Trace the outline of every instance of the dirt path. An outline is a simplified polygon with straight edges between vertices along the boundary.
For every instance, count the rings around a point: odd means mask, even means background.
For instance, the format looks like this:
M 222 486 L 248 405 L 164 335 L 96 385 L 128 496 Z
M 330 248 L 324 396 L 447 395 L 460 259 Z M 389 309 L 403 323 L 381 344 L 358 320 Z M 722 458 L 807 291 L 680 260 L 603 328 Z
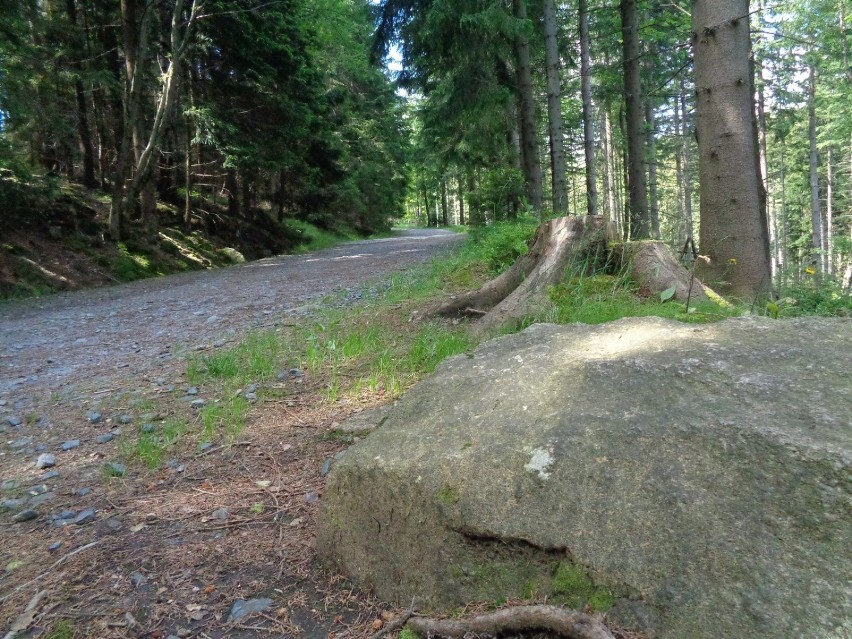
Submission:
M 349 442 L 328 435 L 334 422 L 361 408 L 351 403 L 329 406 L 317 401 L 309 378 L 288 379 L 285 394 L 252 405 L 250 423 L 237 442 L 217 441 L 212 449 L 198 449 L 195 432 L 154 470 L 133 466 L 117 477 L 103 473 L 106 464 L 123 462 L 122 449 L 149 420 L 155 436 L 165 437 L 169 420 L 189 415 L 188 428 L 199 429 L 185 395 L 185 360 L 189 354 L 235 342 L 253 328 L 288 324 L 310 312 L 328 295 L 344 292 L 333 303 L 354 303 L 373 292 L 390 273 L 428 260 L 462 238 L 446 231 L 406 231 L 390 239 L 356 242 L 309 255 L 274 258 L 227 269 L 195 273 L 0 306 L 0 631 L 5 633 L 35 594 L 44 592 L 23 637 L 189 638 L 286 636 L 322 639 L 364 639 L 399 612 L 380 606 L 336 576 L 320 572 L 314 556 L 314 522 L 329 465 Z M 250 600 L 263 609 L 241 618 L 232 614 L 237 600 Z M 36 464 L 45 455 L 53 457 L 49 464 Z
M 392 238 L 354 242 L 308 255 L 271 258 L 225 269 L 191 273 L 114 287 L 59 295 L 0 307 L 0 402 L 7 401 L 0 411 L 25 411 L 41 396 L 73 390 L 79 386 L 108 388 L 116 378 L 126 383 L 128 378 L 142 374 L 157 375 L 159 369 L 172 367 L 185 351 L 236 339 L 254 327 L 274 325 L 328 295 L 348 289 L 358 289 L 399 269 L 431 259 L 436 252 L 457 242 L 462 236 L 444 230 L 418 230 L 402 231 Z

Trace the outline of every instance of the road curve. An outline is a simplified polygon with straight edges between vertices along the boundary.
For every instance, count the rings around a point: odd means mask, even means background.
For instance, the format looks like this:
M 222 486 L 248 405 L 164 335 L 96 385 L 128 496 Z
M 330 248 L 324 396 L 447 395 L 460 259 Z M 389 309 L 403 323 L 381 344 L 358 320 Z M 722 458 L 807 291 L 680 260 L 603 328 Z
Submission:
M 22 411 L 53 394 L 62 397 L 79 390 L 107 387 L 117 379 L 156 378 L 175 366 L 185 353 L 201 346 L 231 341 L 255 327 L 279 323 L 306 305 L 343 290 L 360 288 L 412 264 L 422 263 L 461 240 L 463 236 L 447 231 L 418 229 L 399 232 L 389 238 L 351 242 L 315 253 L 275 257 L 226 268 L 175 275 L 106 288 L 54 295 L 0 306 L 0 413 Z

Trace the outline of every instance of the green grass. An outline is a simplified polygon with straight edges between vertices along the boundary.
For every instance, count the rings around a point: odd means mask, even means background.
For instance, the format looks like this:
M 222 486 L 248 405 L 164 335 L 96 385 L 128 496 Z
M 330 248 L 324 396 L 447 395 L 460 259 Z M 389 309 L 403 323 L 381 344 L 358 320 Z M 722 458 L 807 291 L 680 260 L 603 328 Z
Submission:
M 72 622 L 67 620 L 59 620 L 54 625 L 44 636 L 44 639 L 73 639 L 75 633 L 74 630 L 74 626 Z
M 138 462 L 153 470 L 159 468 L 166 453 L 175 447 L 180 441 L 189 428 L 188 422 L 180 419 L 171 418 L 166 420 L 158 430 L 150 433 L 143 433 L 135 440 L 129 439 L 122 441 L 119 449 L 121 454 L 126 460 Z
M 271 331 L 256 331 L 249 334 L 244 341 L 234 347 L 220 350 L 210 355 L 195 356 L 190 359 L 187 366 L 187 378 L 191 384 L 196 385 L 213 380 L 231 380 L 238 384 L 264 380 L 276 375 L 282 366 L 282 362 L 287 348 L 286 340 L 281 334 Z
M 243 396 L 237 396 L 207 406 L 200 411 L 199 416 L 202 426 L 202 439 L 206 441 L 214 439 L 219 435 L 223 435 L 231 440 L 236 439 L 244 428 L 250 404 Z

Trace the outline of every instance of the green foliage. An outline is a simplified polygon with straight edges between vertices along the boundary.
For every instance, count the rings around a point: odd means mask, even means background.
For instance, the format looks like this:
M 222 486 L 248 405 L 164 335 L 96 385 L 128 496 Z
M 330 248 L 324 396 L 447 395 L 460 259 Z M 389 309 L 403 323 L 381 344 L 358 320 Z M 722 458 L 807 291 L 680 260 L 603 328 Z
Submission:
M 443 327 L 427 325 L 423 327 L 413 342 L 407 357 L 408 370 L 415 373 L 431 373 L 439 363 L 448 357 L 462 353 L 468 350 L 473 346 L 473 342 L 464 332 L 452 331 Z
M 830 278 L 825 278 L 822 282 L 812 277 L 799 284 L 783 289 L 781 297 L 778 302 L 774 303 L 774 315 L 781 317 L 797 317 L 811 315 L 831 317 L 852 317 L 852 294 L 848 291 L 843 291 L 839 282 Z M 768 313 L 773 316 L 773 309 L 768 308 Z
M 58 620 L 44 636 L 44 639 L 73 639 L 75 632 L 73 623 L 68 620 Z
M 539 223 L 535 218 L 524 216 L 515 221 L 499 223 L 472 229 L 469 234 L 471 246 L 469 259 L 483 262 L 490 273 L 497 274 L 509 268 L 518 257 L 527 253 L 529 244 Z
M 571 323 L 578 322 L 590 324 L 604 323 L 625 317 L 657 316 L 695 323 L 716 321 L 740 313 L 738 309 L 722 306 L 711 301 L 691 305 L 689 314 L 684 304 L 671 301 L 662 301 L 658 298 L 641 299 L 638 294 L 640 288 L 627 277 L 599 273 L 592 276 L 575 277 L 550 289 L 549 297 L 554 306 L 553 314 L 544 319 L 560 323 Z
M 244 427 L 250 404 L 243 396 L 235 396 L 206 406 L 199 412 L 199 417 L 203 426 L 202 436 L 205 441 L 213 439 L 220 433 L 233 440 L 239 436 Z
M 581 610 L 587 605 L 595 612 L 606 612 L 614 603 L 614 596 L 606 589 L 596 586 L 586 572 L 568 561 L 561 561 L 556 569 L 551 586 L 551 591 L 555 600 L 570 608 Z
M 399 635 L 399 639 L 420 639 L 419 635 L 415 632 L 407 625 L 402 629 Z

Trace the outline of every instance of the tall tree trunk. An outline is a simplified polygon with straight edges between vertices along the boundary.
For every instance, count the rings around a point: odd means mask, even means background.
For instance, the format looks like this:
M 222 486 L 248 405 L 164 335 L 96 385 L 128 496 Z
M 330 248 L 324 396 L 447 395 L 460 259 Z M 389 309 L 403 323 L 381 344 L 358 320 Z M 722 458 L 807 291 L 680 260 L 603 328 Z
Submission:
M 557 21 L 555 0 L 544 0 L 545 51 L 546 65 L 548 113 L 549 129 L 553 212 L 558 215 L 562 215 L 566 212 L 567 202 L 566 172 L 562 117 L 562 89 L 559 52 L 557 38 Z
M 620 0 L 622 28 L 624 84 L 626 111 L 627 147 L 627 178 L 629 197 L 629 220 L 630 236 L 633 240 L 649 238 L 651 230 L 646 185 L 645 137 L 641 82 L 640 57 L 640 45 L 638 31 L 638 21 L 637 0 Z
M 781 188 L 781 222 L 780 226 L 781 234 L 780 241 L 778 266 L 780 273 L 780 279 L 782 287 L 786 286 L 787 281 L 788 247 L 788 221 L 786 191 L 786 147 L 782 139 L 780 146 L 780 150 L 781 170 L 780 174 Z
M 767 140 L 767 127 L 765 105 L 765 79 L 763 73 L 763 65 L 761 60 L 756 58 L 755 63 L 755 76 L 757 84 L 757 108 L 758 140 L 760 163 L 760 174 L 765 193 L 769 193 L 769 182 Z M 770 271 L 773 282 L 777 277 L 778 247 L 776 211 L 774 205 L 767 208 L 770 249 Z M 762 16 L 763 2 L 759 0 L 758 7 Z
M 848 82 L 852 82 L 852 65 L 850 65 L 850 58 L 847 31 L 846 19 L 845 0 L 839 0 L 839 9 L 840 31 L 844 68 Z
M 815 75 L 815 69 L 812 64 L 809 68 L 808 93 L 808 122 L 809 144 L 809 163 L 812 231 L 812 248 L 814 252 L 814 262 L 822 273 L 826 273 L 824 243 L 824 230 L 819 189 L 818 166 L 818 154 L 816 134 L 817 125 L 816 120 L 815 89 L 816 84 Z
M 590 37 L 589 32 L 588 0 L 578 0 L 581 74 L 581 88 L 583 119 L 587 207 L 587 215 L 597 215 L 597 198 L 593 119 L 591 81 Z
M 531 207 L 537 215 L 541 214 L 543 200 L 542 177 L 538 146 L 538 139 L 532 79 L 529 40 L 522 32 L 515 39 L 515 48 L 520 110 L 520 131 L 523 150 L 522 155 L 527 193 Z M 526 0 L 512 0 L 514 15 L 516 19 L 525 23 L 527 18 Z
M 834 231 L 833 212 L 833 151 L 830 146 L 827 150 L 827 158 L 826 163 L 827 167 L 826 186 L 826 218 L 825 235 L 826 271 L 828 275 L 833 275 L 835 271 L 834 266 L 834 240 L 833 235 Z
M 694 217 L 692 203 L 693 194 L 692 185 L 692 167 L 690 149 L 690 131 L 684 83 L 681 79 L 679 97 L 683 134 L 681 141 L 680 149 L 683 160 L 683 175 L 684 209 L 687 237 L 694 238 Z
M 676 211 L 678 223 L 678 232 L 677 241 L 679 246 L 685 246 L 691 234 L 691 229 L 687 228 L 684 206 L 684 184 L 682 144 L 683 132 L 680 113 L 680 95 L 676 93 L 672 111 L 676 144 L 674 153 L 675 159 L 676 193 Z
M 441 193 L 441 202 L 442 222 L 445 227 L 449 227 L 450 223 L 448 200 L 446 180 L 442 178 L 440 183 Z
M 729 0 L 725 2 L 710 0 L 693 0 L 692 16 L 698 122 L 700 188 L 701 207 L 700 216 L 701 252 L 703 256 L 701 278 L 712 286 L 719 286 L 723 292 L 748 300 L 763 294 L 771 285 L 769 266 L 769 239 L 765 212 L 762 207 L 753 90 L 748 0 Z
M 82 63 L 77 60 L 71 60 L 71 67 L 76 75 L 74 84 L 77 107 L 77 118 L 78 132 L 83 158 L 83 184 L 88 187 L 93 188 L 98 185 L 95 176 L 95 163 L 94 152 L 88 118 L 88 111 L 84 88 L 81 76 L 83 69 Z M 72 30 L 77 31 L 77 20 L 75 0 L 66 0 L 66 13 Z M 83 49 L 72 52 L 72 57 L 82 57 Z
M 464 187 L 464 182 L 463 177 L 460 172 L 457 177 L 458 196 L 459 208 L 459 224 L 463 227 L 465 224 L 465 210 Z
M 648 175 L 648 189 L 651 235 L 654 239 L 660 239 L 660 215 L 658 189 L 656 149 L 656 122 L 655 118 L 654 107 L 651 100 L 647 99 L 645 103 L 645 117 L 647 129 L 647 153 Z
M 613 146 L 613 134 L 610 116 L 607 108 L 602 108 L 602 122 L 605 165 L 604 185 L 605 191 L 606 220 L 614 222 L 620 235 L 621 230 L 620 219 L 620 214 L 617 206 L 616 195 L 616 176 L 617 170 L 615 164 L 615 156 Z

